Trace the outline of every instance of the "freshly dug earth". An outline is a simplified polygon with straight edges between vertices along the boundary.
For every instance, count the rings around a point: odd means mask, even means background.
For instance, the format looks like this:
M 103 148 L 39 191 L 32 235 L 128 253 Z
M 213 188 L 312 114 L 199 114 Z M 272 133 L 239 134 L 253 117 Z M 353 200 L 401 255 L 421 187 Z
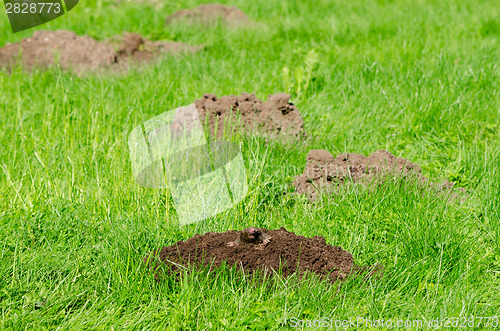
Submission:
M 54 57 L 58 56 L 61 68 L 66 69 L 70 67 L 75 67 L 75 69 L 85 69 L 92 70 L 101 67 L 109 66 L 117 62 L 117 57 L 115 52 L 111 46 L 99 42 L 88 36 L 78 36 L 73 32 L 59 30 L 61 31 L 36 31 L 32 37 L 24 39 L 19 43 L 9 44 L 0 49 L 0 65 L 10 67 L 18 60 L 18 56 L 22 50 L 21 59 L 24 67 L 30 69 L 36 66 L 46 67 L 54 64 Z
M 134 33 L 128 33 L 118 39 L 122 42 L 116 52 L 112 44 L 105 42 L 100 42 L 88 36 L 77 36 L 74 32 L 61 30 L 55 31 L 42 31 L 34 32 L 32 37 L 24 39 L 20 42 L 6 45 L 0 49 L 0 67 L 12 68 L 19 60 L 25 68 L 29 70 L 36 66 L 43 68 L 53 65 L 57 56 L 61 68 L 65 70 L 72 69 L 78 72 L 91 71 L 101 68 L 113 67 L 128 68 L 128 58 L 133 62 L 142 62 L 155 59 L 160 55 L 166 53 L 195 52 L 201 48 L 175 42 L 155 42 L 144 39 L 139 35 Z
M 224 23 L 231 26 L 242 25 L 250 23 L 250 21 L 246 15 L 242 11 L 235 7 L 230 7 L 220 4 L 203 4 L 191 10 L 184 9 L 176 12 L 169 16 L 166 21 L 166 24 L 182 23 L 191 24 L 202 24 L 209 25 L 217 23 L 220 19 Z
M 240 130 L 240 129 L 248 134 L 257 133 L 275 137 L 279 135 L 295 137 L 299 136 L 303 134 L 303 119 L 299 112 L 298 108 L 290 102 L 290 95 L 285 93 L 280 93 L 269 96 L 266 102 L 261 101 L 255 97 L 255 93 L 251 94 L 247 93 L 243 93 L 239 96 L 223 96 L 219 98 L 212 94 L 204 94 L 203 98 L 196 100 L 195 104 L 198 110 L 200 119 L 203 124 L 207 123 L 211 133 L 213 136 L 222 137 L 226 134 Z
M 209 232 L 203 235 L 198 234 L 186 241 L 182 241 L 154 252 L 143 260 L 151 269 L 156 271 L 156 279 L 160 279 L 162 274 L 158 271 L 159 263 L 153 260 L 158 256 L 160 261 L 166 265 L 168 274 L 180 274 L 182 267 L 193 266 L 197 268 L 205 267 L 218 268 L 225 262 L 229 267 L 234 265 L 245 273 L 251 275 L 258 271 L 265 272 L 269 275 L 279 270 L 283 276 L 287 277 L 297 272 L 302 275 L 306 272 L 312 272 L 331 281 L 344 280 L 350 275 L 381 276 L 384 267 L 380 265 L 372 267 L 360 267 L 354 264 L 353 255 L 339 247 L 326 244 L 325 238 L 318 236 L 311 238 L 300 236 L 288 231 L 283 227 L 278 230 L 256 229 L 270 240 L 266 243 L 259 241 L 254 243 L 237 239 L 242 238 L 248 230 L 236 231 L 232 230 L 221 233 Z
M 125 3 L 127 2 L 142 3 L 154 5 L 156 8 L 160 8 L 164 6 L 165 4 L 165 2 L 161 0 L 116 0 L 116 3 L 119 4 Z
M 323 193 L 327 193 L 332 191 L 334 187 L 351 182 L 362 182 L 367 184 L 374 180 L 387 178 L 387 176 L 405 176 L 421 183 L 426 183 L 440 190 L 449 189 L 454 185 L 447 181 L 443 184 L 437 185 L 430 183 L 428 179 L 421 174 L 421 170 L 419 166 L 404 159 L 398 158 L 384 150 L 380 150 L 367 157 L 355 153 L 339 154 L 336 159 L 326 150 L 312 150 L 308 152 L 306 166 L 303 173 L 295 179 L 294 184 L 296 191 L 300 194 L 305 194 L 310 200 L 314 201 Z

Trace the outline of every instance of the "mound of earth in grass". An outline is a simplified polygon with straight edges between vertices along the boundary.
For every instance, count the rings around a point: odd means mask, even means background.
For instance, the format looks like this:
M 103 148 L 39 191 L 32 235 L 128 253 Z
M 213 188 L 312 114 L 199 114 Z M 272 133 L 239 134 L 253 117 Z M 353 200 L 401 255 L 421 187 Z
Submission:
M 447 181 L 440 185 L 433 184 L 421 174 L 421 170 L 419 166 L 404 159 L 398 158 L 384 150 L 377 151 L 367 157 L 355 153 L 340 154 L 335 158 L 326 150 L 312 150 L 308 152 L 306 166 L 303 173 L 295 179 L 294 184 L 296 191 L 300 194 L 305 194 L 311 201 L 315 201 L 322 193 L 327 193 L 332 191 L 334 187 L 348 183 L 355 182 L 359 182 L 367 184 L 377 179 L 383 180 L 389 176 L 395 177 L 402 176 L 421 183 L 428 184 L 435 189 L 444 190 L 450 189 L 453 185 L 451 182 Z
M 194 53 L 202 49 L 204 46 L 194 46 L 180 42 L 170 41 L 151 41 L 142 37 L 136 33 L 124 33 L 123 35 L 113 38 L 110 42 L 118 45 L 117 51 L 118 61 L 122 63 L 127 59 L 134 63 L 146 62 L 154 60 L 163 54 Z
M 184 267 L 192 266 L 196 268 L 211 267 L 212 269 L 220 267 L 224 263 L 228 266 L 236 266 L 246 274 L 252 275 L 256 272 L 265 272 L 269 275 L 278 271 L 285 277 L 298 273 L 312 272 L 333 282 L 345 279 L 349 276 L 356 275 L 372 276 L 373 275 L 382 276 L 383 266 L 361 267 L 356 265 L 352 255 L 340 247 L 327 244 L 325 238 L 318 236 L 311 238 L 300 236 L 288 231 L 283 227 L 278 230 L 271 230 L 251 228 L 240 231 L 233 230 L 220 233 L 209 232 L 203 235 L 198 234 L 189 239 L 161 249 L 154 252 L 144 260 L 150 269 L 156 271 L 156 279 L 161 279 L 161 273 L 158 268 L 163 263 L 168 274 L 179 274 Z M 253 241 L 242 239 L 249 229 L 255 229 L 257 233 Z M 267 242 L 260 240 L 257 234 L 269 238 Z
M 98 41 L 88 36 L 78 36 L 74 32 L 61 30 L 53 31 L 34 31 L 33 36 L 25 39 L 20 42 L 6 45 L 0 49 L 0 66 L 10 68 L 20 62 L 24 68 L 30 70 L 34 67 L 46 68 L 52 66 L 57 61 L 63 70 L 71 69 L 77 72 L 90 71 L 102 68 L 128 68 L 129 60 L 133 62 L 142 62 L 155 59 L 162 54 L 166 53 L 195 52 L 201 48 L 176 42 L 152 41 L 144 39 L 139 35 L 134 33 L 127 33 L 115 39 L 121 41 L 116 50 L 111 43 Z
M 230 26 L 244 25 L 250 23 L 249 19 L 242 11 L 235 7 L 230 7 L 220 4 L 203 4 L 191 10 L 186 9 L 178 11 L 169 16 L 166 21 L 166 24 L 172 24 L 183 23 L 192 25 L 195 24 L 200 24 L 209 25 L 216 24 L 219 20 L 223 23 Z
M 255 94 L 243 93 L 239 96 L 234 95 L 218 97 L 213 94 L 205 94 L 202 98 L 195 101 L 196 106 L 202 123 L 207 123 L 212 136 L 222 137 L 229 132 L 234 132 L 240 130 L 248 134 L 257 133 L 270 136 L 283 136 L 296 137 L 303 134 L 303 119 L 299 112 L 298 108 L 290 102 L 290 95 L 286 93 L 271 94 L 265 102 L 256 98 Z
M 160 8 L 164 6 L 165 4 L 165 2 L 161 0 L 116 0 L 117 5 L 118 4 L 122 4 L 128 2 L 141 3 L 145 4 L 149 4 L 153 5 L 157 8 Z

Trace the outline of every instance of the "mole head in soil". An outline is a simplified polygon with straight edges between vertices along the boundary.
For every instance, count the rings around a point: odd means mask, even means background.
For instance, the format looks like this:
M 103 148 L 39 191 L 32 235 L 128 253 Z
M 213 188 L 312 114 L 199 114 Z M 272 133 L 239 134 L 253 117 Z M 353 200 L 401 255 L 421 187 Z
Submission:
M 242 230 L 236 240 L 227 243 L 227 246 L 234 247 L 232 246 L 238 245 L 243 243 L 248 244 L 254 244 L 264 246 L 270 241 L 271 237 L 268 233 L 264 233 L 264 229 L 252 227 Z

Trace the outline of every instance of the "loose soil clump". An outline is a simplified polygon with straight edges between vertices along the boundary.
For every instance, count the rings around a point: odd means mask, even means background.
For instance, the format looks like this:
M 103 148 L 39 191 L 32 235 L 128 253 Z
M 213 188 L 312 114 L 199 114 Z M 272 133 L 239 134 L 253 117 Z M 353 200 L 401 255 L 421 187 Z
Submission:
M 10 69 L 19 62 L 27 69 L 31 70 L 35 67 L 46 68 L 54 65 L 57 59 L 60 66 L 63 70 L 73 69 L 77 72 L 92 71 L 103 68 L 116 68 L 127 69 L 129 62 L 143 62 L 157 58 L 163 53 L 195 52 L 201 48 L 176 42 L 149 41 L 134 33 L 128 33 L 116 39 L 120 40 L 117 52 L 111 43 L 98 41 L 88 36 L 77 36 L 74 32 L 61 30 L 53 31 L 34 31 L 33 36 L 25 39 L 18 43 L 8 44 L 0 49 L 0 67 L 6 67 Z
M 335 187 L 352 182 L 362 183 L 367 184 L 378 179 L 384 180 L 385 178 L 401 176 L 418 182 L 422 184 L 426 184 L 438 190 L 450 190 L 454 183 L 447 181 L 440 185 L 433 184 L 421 174 L 421 170 L 419 166 L 404 159 L 398 158 L 384 150 L 380 150 L 367 157 L 355 153 L 339 154 L 336 159 L 326 150 L 312 150 L 308 152 L 306 166 L 303 173 L 295 179 L 294 184 L 297 193 L 306 195 L 311 201 L 315 201 L 323 193 L 331 192 Z
M 230 7 L 220 4 L 203 4 L 191 10 L 184 9 L 176 12 L 169 16 L 166 21 L 166 24 L 186 23 L 191 25 L 196 24 L 200 24 L 209 25 L 216 24 L 219 20 L 224 23 L 230 26 L 244 25 L 250 23 L 250 21 L 246 15 L 242 11 L 235 7 Z
M 198 234 L 191 238 L 153 252 L 151 256 L 146 257 L 144 261 L 153 271 L 158 271 L 159 263 L 154 261 L 155 256 L 165 265 L 168 273 L 178 275 L 184 267 L 193 266 L 198 269 L 206 267 L 219 268 L 224 263 L 228 266 L 235 266 L 246 274 L 251 275 L 257 272 L 266 272 L 267 276 L 280 270 L 282 276 L 287 277 L 297 272 L 302 275 L 306 272 L 312 272 L 321 277 L 333 282 L 346 279 L 350 275 L 363 275 L 367 277 L 374 275 L 381 276 L 383 268 L 380 264 L 370 268 L 357 266 L 351 254 L 340 247 L 327 244 L 325 238 L 318 236 L 311 238 L 300 236 L 288 231 L 283 227 L 278 230 L 268 230 L 260 228 L 250 228 L 240 231 L 233 230 L 220 233 L 209 232 L 203 235 Z M 157 272 L 155 279 L 161 279 L 161 274 Z
M 201 50 L 204 46 L 193 46 L 181 42 L 169 41 L 151 41 L 142 37 L 136 33 L 125 33 L 121 36 L 113 38 L 115 44 L 119 44 L 117 51 L 118 61 L 119 63 L 123 63 L 127 60 L 132 63 L 150 62 L 157 59 L 160 55 L 165 54 L 194 53 Z
M 212 136 L 222 137 L 226 134 L 241 130 L 249 134 L 257 133 L 273 137 L 280 136 L 297 137 L 303 135 L 303 119 L 297 107 L 289 102 L 291 96 L 286 93 L 280 93 L 269 96 L 266 102 L 261 101 L 255 97 L 255 93 L 251 94 L 247 93 L 243 93 L 239 96 L 223 96 L 219 98 L 212 94 L 204 94 L 203 98 L 196 100 L 195 104 L 198 110 L 199 116 L 202 123 L 207 123 Z

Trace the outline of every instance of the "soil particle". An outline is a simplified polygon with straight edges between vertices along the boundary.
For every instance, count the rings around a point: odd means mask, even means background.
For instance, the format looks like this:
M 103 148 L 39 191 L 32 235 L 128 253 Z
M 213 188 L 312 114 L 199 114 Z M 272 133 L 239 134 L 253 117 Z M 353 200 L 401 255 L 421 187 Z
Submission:
M 203 4 L 191 10 L 186 9 L 178 11 L 169 16 L 166 21 L 166 24 L 184 23 L 189 24 L 202 24 L 209 25 L 216 24 L 219 20 L 224 23 L 231 26 L 250 24 L 250 20 L 242 11 L 235 7 L 230 7 L 220 4 Z
M 286 93 L 280 93 L 269 96 L 266 102 L 261 101 L 255 97 L 255 93 L 251 94 L 247 93 L 243 93 L 239 96 L 234 95 L 218 97 L 213 94 L 205 94 L 202 98 L 195 101 L 202 123 L 208 123 L 210 130 L 212 136 L 222 137 L 229 132 L 237 131 L 241 129 L 248 134 L 258 133 L 274 137 L 278 135 L 296 137 L 303 134 L 303 119 L 299 112 L 298 108 L 290 102 L 290 95 Z
M 421 170 L 419 166 L 404 159 L 396 157 L 385 150 L 379 150 L 367 157 L 355 153 L 339 154 L 335 159 L 327 150 L 310 150 L 307 156 L 307 162 L 303 173 L 295 179 L 294 184 L 297 193 L 306 195 L 311 201 L 315 201 L 319 197 L 321 193 L 327 193 L 332 191 L 334 187 L 352 182 L 361 182 L 367 184 L 377 179 L 383 179 L 390 176 L 394 177 L 401 176 L 415 180 L 420 183 L 429 185 L 435 189 L 442 191 L 448 190 L 452 188 L 453 184 L 447 181 L 440 185 L 430 183 L 428 179 L 421 174 Z
M 325 238 L 318 236 L 311 238 L 300 236 L 288 231 L 283 227 L 278 230 L 269 230 L 258 228 L 251 228 L 240 231 L 233 230 L 220 233 L 209 232 L 203 235 L 198 234 L 191 238 L 153 252 L 151 256 L 145 258 L 144 260 L 152 270 L 158 270 L 159 264 L 153 261 L 152 257 L 159 257 L 159 260 L 167 266 L 166 270 L 171 274 L 179 274 L 183 266 L 207 267 L 218 268 L 225 262 L 229 266 L 237 265 L 239 269 L 250 275 L 259 271 L 271 274 L 281 269 L 282 276 L 287 277 L 297 272 L 301 274 L 307 271 L 314 273 L 333 282 L 354 274 L 358 275 L 370 271 L 364 276 L 381 275 L 383 267 L 379 264 L 375 268 L 361 267 L 354 264 L 353 255 L 339 247 L 326 244 Z M 260 240 L 242 240 L 236 245 L 227 245 L 248 233 L 249 229 L 257 229 L 260 237 L 273 238 L 265 243 Z M 155 279 L 161 279 L 160 275 L 157 271 Z
M 113 46 L 113 42 L 100 42 L 88 36 L 77 36 L 74 32 L 61 30 L 53 31 L 42 31 L 34 31 L 33 36 L 25 39 L 18 43 L 8 44 L 0 49 L 0 66 L 10 69 L 20 61 L 24 68 L 30 70 L 34 67 L 46 68 L 54 65 L 56 57 L 62 70 L 72 69 L 77 72 L 93 71 L 104 68 L 115 68 L 124 69 L 128 68 L 129 62 L 142 62 L 155 59 L 165 53 L 194 52 L 202 48 L 198 46 L 192 46 L 177 42 L 151 41 L 144 39 L 139 35 L 134 33 L 127 33 L 122 36 L 114 38 L 120 43 L 116 52 Z

